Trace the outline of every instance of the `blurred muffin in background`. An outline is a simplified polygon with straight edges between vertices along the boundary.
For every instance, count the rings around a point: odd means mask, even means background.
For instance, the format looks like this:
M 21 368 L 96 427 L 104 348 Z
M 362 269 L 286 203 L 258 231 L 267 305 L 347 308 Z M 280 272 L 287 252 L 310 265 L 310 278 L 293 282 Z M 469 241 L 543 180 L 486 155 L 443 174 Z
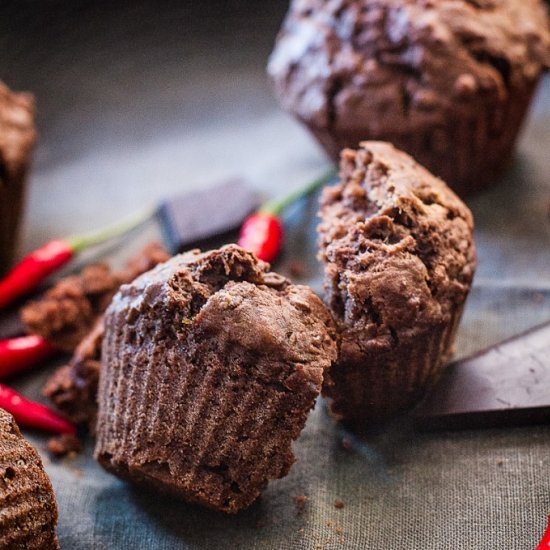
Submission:
M 336 161 L 341 150 L 368 139 L 389 141 L 404 150 L 463 195 L 479 190 L 495 180 L 510 159 L 518 132 L 541 74 L 550 64 L 550 34 L 546 7 L 541 0 L 349 0 L 293 0 L 269 62 L 268 70 L 274 82 L 276 93 L 282 105 L 308 127 L 330 156 Z
M 12 264 L 16 250 L 18 236 L 25 198 L 26 176 L 30 162 L 32 149 L 36 138 L 36 133 L 34 123 L 34 100 L 32 95 L 28 93 L 14 93 L 4 84 L 0 81 L 0 275 L 4 274 Z

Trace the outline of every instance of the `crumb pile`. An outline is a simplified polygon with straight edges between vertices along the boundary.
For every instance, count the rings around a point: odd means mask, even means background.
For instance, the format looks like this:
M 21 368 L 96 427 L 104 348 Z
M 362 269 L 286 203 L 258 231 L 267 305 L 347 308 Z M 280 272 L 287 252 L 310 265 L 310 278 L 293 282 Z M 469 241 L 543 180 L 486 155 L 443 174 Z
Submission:
M 42 391 L 66 417 L 76 424 L 86 424 L 94 433 L 97 410 L 96 396 L 101 362 L 101 346 L 103 334 L 103 312 L 122 283 L 126 283 L 158 264 L 167 260 L 170 256 L 160 244 L 154 242 L 149 244 L 134 257 L 129 260 L 124 270 L 116 272 L 101 264 L 87 267 L 78 275 L 70 276 L 62 280 L 40 299 L 28 304 L 22 312 L 30 330 L 49 340 L 60 348 L 69 351 L 76 345 L 74 353 L 68 365 L 59 368 L 49 379 Z

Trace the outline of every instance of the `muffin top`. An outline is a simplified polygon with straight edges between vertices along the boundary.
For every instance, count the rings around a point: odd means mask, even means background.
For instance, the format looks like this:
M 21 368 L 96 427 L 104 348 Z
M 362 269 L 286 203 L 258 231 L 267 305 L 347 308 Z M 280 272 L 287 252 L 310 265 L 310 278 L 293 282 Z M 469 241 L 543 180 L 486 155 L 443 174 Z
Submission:
M 362 142 L 359 150 L 343 150 L 341 161 L 341 183 L 324 190 L 321 205 L 321 223 L 319 227 L 320 248 L 319 257 L 325 264 L 325 282 L 328 303 L 338 321 L 367 339 L 374 338 L 389 344 L 398 336 L 411 335 L 435 323 L 448 322 L 456 306 L 461 306 L 468 292 L 475 268 L 475 249 L 472 236 L 473 222 L 469 209 L 444 183 L 418 164 L 408 155 L 384 142 Z
M 380 134 L 380 127 L 401 124 L 404 115 L 409 118 L 408 125 L 434 124 L 445 108 L 467 108 L 472 99 L 483 97 L 487 101 L 505 101 L 510 91 L 529 88 L 550 64 L 550 34 L 546 8 L 541 0 L 342 0 L 293 0 L 268 66 L 282 104 L 303 120 L 318 127 L 350 130 L 367 123 L 372 135 Z
M 6 85 L 0 82 L 0 164 L 10 177 L 16 177 L 21 170 L 25 167 L 28 160 L 28 156 L 36 138 L 36 134 L 34 126 L 34 100 L 31 94 L 11 92 Z M 0 178 L 0 186 L 4 178 Z
M 293 363 L 299 376 L 295 382 L 303 376 L 302 382 L 312 388 L 320 387 L 323 369 L 329 366 L 335 355 L 334 331 L 332 319 L 324 304 L 308 287 L 293 285 L 284 277 L 269 271 L 269 265 L 236 245 L 226 245 L 220 249 L 202 253 L 196 250 L 175 257 L 120 288 L 106 314 L 108 331 L 113 313 L 124 311 L 124 316 L 116 316 L 115 323 L 130 322 L 140 315 L 149 316 L 155 309 L 160 317 L 156 330 L 167 334 L 154 334 L 153 339 L 156 346 L 171 346 L 175 342 L 183 343 L 189 357 L 193 355 L 195 348 L 210 335 L 215 335 L 217 348 L 222 349 L 226 346 L 245 349 L 258 356 L 257 365 L 263 365 L 263 376 L 269 378 L 280 375 L 280 362 Z

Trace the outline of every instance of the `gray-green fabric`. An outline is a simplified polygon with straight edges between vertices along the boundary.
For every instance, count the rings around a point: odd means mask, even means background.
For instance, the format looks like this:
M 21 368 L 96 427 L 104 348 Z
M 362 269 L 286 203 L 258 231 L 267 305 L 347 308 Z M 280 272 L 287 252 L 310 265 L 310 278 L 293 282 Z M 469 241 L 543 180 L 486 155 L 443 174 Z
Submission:
M 0 9 L 0 43 L 7 54 L 0 59 L 1 77 L 14 87 L 34 90 L 37 96 L 40 139 L 36 154 L 23 247 L 26 251 L 50 238 L 108 223 L 168 194 L 236 174 L 246 175 L 266 196 L 275 196 L 323 172 L 327 161 L 305 131 L 277 108 L 264 76 L 264 63 L 287 4 L 284 0 L 198 3 L 154 2 L 81 3 L 56 1 L 44 2 L 5 2 Z M 532 549 L 542 533 L 550 506 L 550 425 L 539 427 L 427 434 L 415 433 L 406 417 L 364 442 L 340 431 L 319 402 L 295 448 L 298 460 L 287 478 L 271 483 L 261 500 L 238 516 L 225 516 L 133 488 L 104 472 L 91 458 L 92 442 L 80 457 L 45 463 L 59 502 L 59 537 L 63 549 L 333 549 L 340 548 L 381 550 Z M 550 224 L 546 210 L 550 192 L 550 80 L 541 89 L 512 167 L 499 185 L 469 202 L 476 218 L 479 268 L 455 348 L 460 357 L 550 319 Z M 288 213 L 286 250 L 277 268 L 286 273 L 295 258 L 306 262 L 306 281 L 320 290 L 319 269 L 314 259 L 315 202 L 311 201 Z M 152 225 L 124 246 L 108 250 L 105 258 L 118 264 L 157 231 Z M 45 371 L 17 379 L 16 388 L 38 398 Z M 25 432 L 42 452 L 46 437 Z M 298 494 L 309 497 L 301 509 L 293 500 Z M 348 438 L 352 449 L 342 448 L 342 437 Z M 345 502 L 342 510 L 334 507 L 336 498 Z

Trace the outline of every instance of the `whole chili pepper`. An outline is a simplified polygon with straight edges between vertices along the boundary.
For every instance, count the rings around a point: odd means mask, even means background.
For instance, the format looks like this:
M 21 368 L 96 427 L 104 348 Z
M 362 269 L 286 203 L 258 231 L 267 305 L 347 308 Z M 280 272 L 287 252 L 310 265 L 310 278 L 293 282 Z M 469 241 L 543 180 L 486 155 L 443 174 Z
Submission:
M 245 220 L 241 228 L 238 243 L 242 247 L 252 252 L 261 260 L 272 262 L 277 256 L 281 248 L 284 236 L 283 225 L 279 217 L 283 210 L 298 200 L 310 194 L 322 185 L 328 182 L 335 174 L 334 169 L 329 172 L 298 189 L 281 199 L 268 201 L 260 209 Z
M 70 261 L 75 255 L 83 250 L 122 235 L 133 229 L 151 217 L 153 211 L 150 210 L 121 223 L 94 233 L 58 240 L 51 241 L 32 252 L 20 261 L 0 282 L 0 309 L 5 307 L 21 296 L 31 291 L 46 278 L 58 269 Z
M 0 340 L 0 378 L 4 378 L 24 371 L 32 367 L 55 354 L 56 350 L 51 344 L 39 336 L 35 335 L 29 335 L 2 340 Z
M 542 539 L 534 550 L 549 550 L 550 548 L 550 516 L 549 514 L 548 520 L 548 524 L 545 532 Z
M 29 400 L 11 388 L 0 383 L 0 407 L 10 413 L 21 426 L 59 433 L 76 434 L 76 427 L 71 423 L 54 412 L 42 404 Z

